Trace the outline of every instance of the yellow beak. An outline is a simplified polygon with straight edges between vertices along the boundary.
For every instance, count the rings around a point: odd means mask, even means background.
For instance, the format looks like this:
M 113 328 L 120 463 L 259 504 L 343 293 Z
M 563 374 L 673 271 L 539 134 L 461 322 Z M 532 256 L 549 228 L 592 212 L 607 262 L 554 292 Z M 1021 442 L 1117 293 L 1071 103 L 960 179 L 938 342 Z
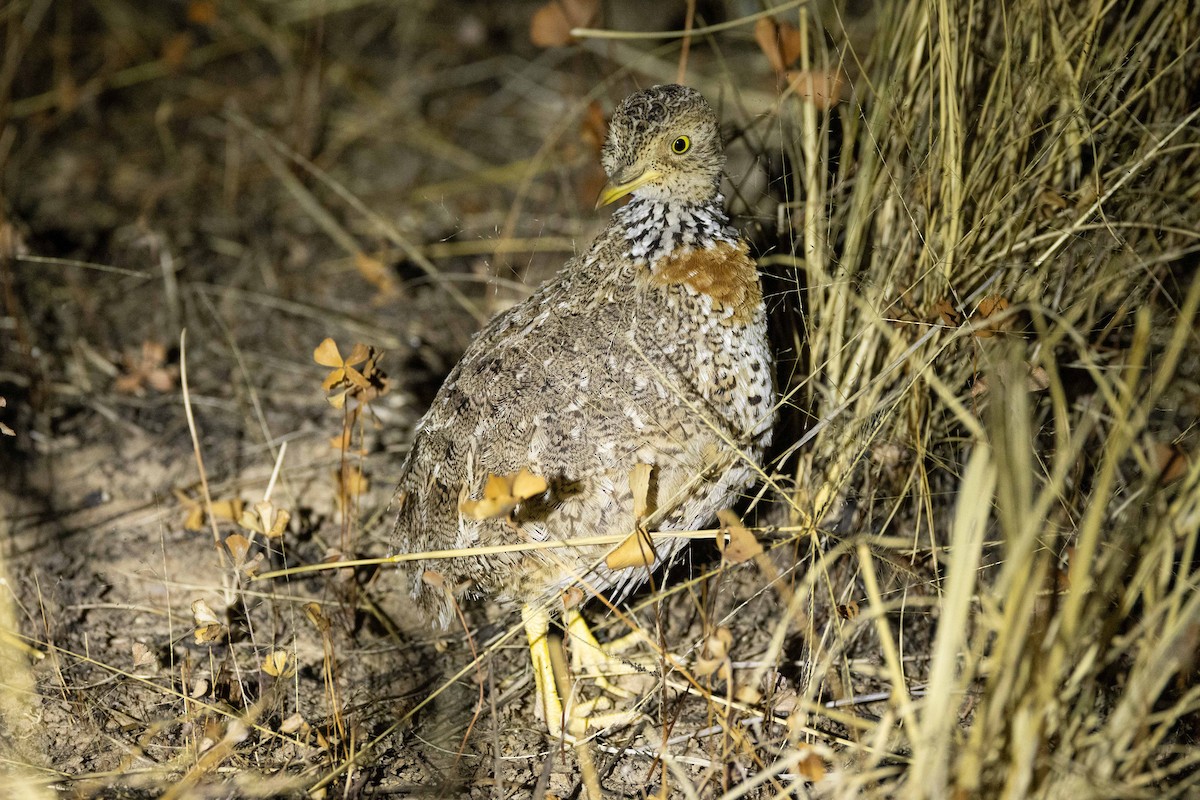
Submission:
M 624 183 L 615 183 L 611 181 L 604 187 L 596 204 L 596 208 L 603 207 L 616 201 L 643 186 L 662 177 L 662 173 L 653 169 L 647 169 L 636 177 Z

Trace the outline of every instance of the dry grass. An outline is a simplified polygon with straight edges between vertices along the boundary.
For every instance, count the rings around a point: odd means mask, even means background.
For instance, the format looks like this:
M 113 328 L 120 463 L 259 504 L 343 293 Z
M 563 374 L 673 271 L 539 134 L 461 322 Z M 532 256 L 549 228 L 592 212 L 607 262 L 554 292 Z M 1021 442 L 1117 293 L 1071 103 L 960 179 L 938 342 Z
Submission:
M 464 13 L 452 24 L 387 16 L 374 4 L 218 5 L 216 21 L 174 20 L 110 0 L 88 7 L 25 2 L 0 13 L 8 45 L 0 75 L 0 155 L 6 204 L 0 227 L 4 359 L 0 383 L 18 439 L 6 447 L 0 662 L 1 773 L 20 797 L 124 791 L 178 797 L 395 793 L 479 797 L 579 796 L 581 765 L 617 797 L 1187 797 L 1197 792 L 1200 480 L 1200 211 L 1200 25 L 1186 0 L 1134 4 L 890 2 L 859 18 L 833 4 L 786 6 L 778 53 L 763 52 L 748 19 L 696 35 L 687 54 L 687 78 L 719 103 L 732 132 L 732 200 L 760 245 L 776 325 L 785 416 L 778 456 L 739 523 L 695 535 L 723 546 L 627 608 L 588 609 L 614 635 L 636 630 L 642 655 L 628 681 L 651 724 L 599 735 L 582 757 L 543 741 L 514 613 L 481 605 L 463 607 L 462 629 L 438 636 L 409 619 L 402 590 L 361 556 L 382 553 L 388 486 L 417 415 L 474 326 L 553 268 L 596 224 L 586 196 L 596 180 L 588 101 L 617 99 L 632 85 L 675 79 L 683 36 L 651 42 L 592 34 L 559 51 L 480 43 L 474 25 L 522 38 L 533 6 Z M 326 368 L 371 370 L 344 353 L 355 339 L 387 349 L 392 393 L 361 389 L 341 412 L 322 406 L 311 351 L 328 334 L 344 344 Z M 148 340 L 175 342 L 186 325 L 187 415 L 175 367 L 181 352 L 118 358 Z M 804 89 L 840 73 L 848 93 L 838 105 L 804 97 Z M 336 559 L 340 569 L 255 581 L 251 573 Z M 128 120 L 150 145 L 113 151 L 103 138 Z M 203 531 L 187 530 L 173 489 L 191 486 L 186 498 Z M 800 77 L 774 92 L 770 57 Z M 107 203 L 72 189 L 97 172 Z M 239 526 L 233 501 L 269 501 Z

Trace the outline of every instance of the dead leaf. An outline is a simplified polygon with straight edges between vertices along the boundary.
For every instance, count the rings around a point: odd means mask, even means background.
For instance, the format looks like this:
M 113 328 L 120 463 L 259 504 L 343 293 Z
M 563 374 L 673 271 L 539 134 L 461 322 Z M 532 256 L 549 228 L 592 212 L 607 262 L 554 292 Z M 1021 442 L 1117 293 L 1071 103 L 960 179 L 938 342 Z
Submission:
M 336 471 L 333 476 L 338 491 L 336 495 L 339 505 L 355 498 L 360 497 L 368 491 L 370 482 L 358 465 L 346 464 L 343 468 Z
M 723 530 L 728 531 L 729 539 L 727 544 L 722 537 L 718 536 L 717 540 L 718 548 L 721 552 L 724 560 L 731 564 L 741 563 L 762 553 L 763 549 L 751 531 L 747 529 L 733 511 L 724 508 L 717 515 Z
M 460 494 L 459 511 L 463 516 L 480 521 L 509 515 L 523 501 L 537 497 L 545 493 L 549 487 L 545 477 L 536 475 L 526 468 L 522 468 L 519 472 L 506 475 L 496 475 L 488 472 L 480 499 L 472 499 L 465 484 Z
M 824 761 L 821 756 L 809 749 L 805 748 L 800 751 L 804 753 L 797 764 L 797 769 L 804 778 L 811 782 L 819 782 L 825 777 L 827 770 Z
M 178 367 L 166 364 L 167 350 L 164 344 L 151 340 L 147 340 L 142 343 L 139 354 L 127 354 L 121 358 L 123 373 L 114 381 L 113 388 L 119 393 L 141 396 L 145 394 L 144 386 L 163 394 L 174 389 L 178 376 Z
M 146 644 L 139 642 L 133 642 L 132 649 L 133 666 L 135 670 L 141 670 L 148 667 L 151 672 L 157 672 L 159 666 L 157 658 Z
M 184 524 L 185 530 L 196 531 L 203 529 L 206 517 L 204 504 L 201 499 L 192 497 L 183 491 L 175 488 L 172 492 L 187 512 Z M 240 519 L 244 506 L 244 501 L 236 499 L 213 501 L 212 506 L 212 511 L 214 518 L 218 523 L 225 522 L 234 522 Z
M 196 644 L 201 645 L 214 643 L 224 638 L 225 626 L 204 600 L 200 599 L 193 602 L 191 607 L 195 623 L 194 636 Z
M 0 422 L 0 434 L 10 436 L 14 436 L 16 435 L 14 430 L 2 422 Z M 5 408 L 7 405 L 7 400 L 2 396 L 0 396 L 0 408 Z
M 392 270 L 382 261 L 361 251 L 355 251 L 354 256 L 354 263 L 361 276 L 379 291 L 383 299 L 396 295 L 398 291 L 398 286 Z
M 795 96 L 813 104 L 818 110 L 829 110 L 845 99 L 846 77 L 839 69 L 817 70 L 802 71 L 790 70 L 785 74 L 788 86 Z
M 277 650 L 270 653 L 264 660 L 260 668 L 265 673 L 273 677 L 286 679 L 292 677 L 296 671 L 295 659 L 291 653 L 281 650 Z
M 607 119 L 599 102 L 593 99 L 589 104 L 584 114 L 581 122 L 580 133 L 581 138 L 596 158 L 600 156 L 604 142 L 607 137 L 608 128 Z
M 599 0 L 550 0 L 546 4 L 538 8 L 532 16 L 530 26 L 530 40 L 535 46 L 545 48 L 566 46 L 574 41 L 570 34 L 571 28 L 587 26 L 595 17 L 599 6 Z
M 326 400 L 335 408 L 344 408 L 346 397 L 352 397 L 366 403 L 387 392 L 389 385 L 386 375 L 378 366 L 384 354 L 371 346 L 356 342 L 349 355 L 343 359 L 335 342 L 327 337 L 314 350 L 313 357 L 316 364 L 332 368 L 322 383 L 322 388 L 329 393 Z
M 608 554 L 605 559 L 606 566 L 612 570 L 617 570 L 635 567 L 649 567 L 656 563 L 657 557 L 652 538 L 647 532 L 639 528 L 635 531 Z
M 315 602 L 304 603 L 303 610 L 310 621 L 317 629 L 323 633 L 327 632 L 331 627 L 331 621 L 324 615 L 319 603 Z
M 217 6 L 215 0 L 192 0 L 188 3 L 187 10 L 187 19 L 189 23 L 200 25 L 209 26 L 213 25 L 217 20 Z
M 192 50 L 194 41 L 190 32 L 184 31 L 171 36 L 164 42 L 161 52 L 161 59 L 164 65 L 171 71 L 178 71 L 183 65 L 188 55 Z
M 311 726 L 307 723 L 298 711 L 282 721 L 279 728 L 280 732 L 291 735 L 298 734 L 302 737 L 307 736 Z
M 694 665 L 694 672 L 699 677 L 707 677 L 721 670 L 719 677 L 728 679 L 729 675 L 728 658 L 733 639 L 731 631 L 727 627 L 721 626 L 708 635 Z
M 1190 467 L 1190 460 L 1187 453 L 1178 444 L 1165 442 L 1155 442 L 1153 448 L 1154 460 L 1158 469 L 1158 481 L 1160 485 L 1165 486 L 1177 481 L 1186 475 Z
M 757 43 L 776 74 L 782 75 L 788 67 L 799 58 L 801 51 L 801 37 L 798 29 L 786 22 L 780 23 L 769 17 L 760 19 L 755 25 L 754 34 Z
M 1000 295 L 990 295 L 983 298 L 980 302 L 975 315 L 980 319 L 987 320 L 995 316 L 1002 315 L 1010 306 L 1009 301 Z M 1011 316 L 1006 316 L 1005 318 L 993 321 L 989 324 L 978 327 L 973 333 L 977 338 L 991 338 L 999 332 L 1011 330 L 1013 320 Z
M 246 537 L 236 533 L 228 536 L 224 541 L 226 547 L 233 559 L 235 565 L 240 567 L 244 563 L 249 552 L 250 542 Z
M 243 528 L 266 536 L 270 538 L 282 538 L 290 519 L 290 513 L 286 510 L 276 508 L 273 503 L 265 500 L 255 503 L 251 509 L 247 509 L 239 516 L 238 523 Z
M 648 498 L 653 468 L 651 464 L 638 463 L 632 469 L 629 476 L 629 483 L 634 501 L 634 517 L 640 523 L 651 511 Z
M 1042 367 L 1030 365 L 1028 379 L 1027 388 L 1030 392 L 1045 391 L 1050 386 L 1050 380 L 1046 371 Z
M 958 327 L 962 322 L 962 316 L 948 300 L 942 299 L 937 302 L 934 307 L 935 313 L 939 316 L 944 324 L 949 327 Z

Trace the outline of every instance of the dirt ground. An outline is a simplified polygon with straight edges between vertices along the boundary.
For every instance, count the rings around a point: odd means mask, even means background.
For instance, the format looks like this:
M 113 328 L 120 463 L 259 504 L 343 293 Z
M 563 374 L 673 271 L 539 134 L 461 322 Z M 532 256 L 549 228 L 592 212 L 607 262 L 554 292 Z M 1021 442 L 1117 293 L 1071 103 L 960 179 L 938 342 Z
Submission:
M 17 435 L 0 443 L 5 560 L 16 628 L 38 655 L 8 745 L 41 784 L 72 796 L 237 796 L 293 794 L 325 785 L 342 796 L 578 797 L 581 790 L 576 754 L 548 739 L 534 711 L 528 662 L 512 609 L 482 602 L 467 608 L 469 630 L 433 631 L 416 619 L 394 574 L 371 567 L 255 582 L 246 563 L 261 553 L 258 571 L 387 552 L 389 492 L 416 420 L 480 321 L 525 295 L 604 224 L 590 206 L 603 179 L 596 160 L 603 113 L 632 89 L 672 77 L 674 54 L 629 68 L 614 45 L 542 49 L 528 41 L 534 3 L 464 3 L 441 15 L 433 4 L 237 5 L 196 2 L 149 7 L 123 2 L 30 4 L 2 144 L 5 245 L 23 259 L 4 261 L 3 420 Z M 712 720 L 715 706 L 675 685 L 646 695 L 645 709 L 670 726 L 619 730 L 596 747 L 596 768 L 613 797 L 652 796 L 666 768 L 655 757 L 667 737 L 679 768 L 714 787 L 738 782 L 741 754 L 783 745 L 783 726 L 749 719 L 734 742 Z M 764 652 L 777 599 L 748 568 L 687 582 L 697 572 L 687 563 L 672 577 L 682 590 L 641 609 L 675 651 L 690 659 L 709 613 L 730 618 L 740 653 Z M 381 350 L 390 391 L 372 401 L 349 448 L 339 447 L 344 415 L 326 402 L 313 349 L 330 336 L 346 355 L 357 341 Z M 254 535 L 218 510 L 215 531 L 203 512 L 202 472 L 216 504 L 271 500 L 292 515 L 282 537 Z M 683 25 L 682 11 L 650 14 L 617 2 L 611 24 L 633 15 L 642 30 Z M 748 40 L 719 54 L 770 83 L 769 67 Z M 770 672 L 770 693 L 785 691 L 799 664 Z M 716 54 L 697 46 L 692 68 L 712 72 Z M 694 563 L 712 566 L 715 554 L 697 546 Z M 700 13 L 720 22 L 724 9 L 701 3 Z M 192 434 L 182 388 L 185 379 L 195 430 Z
M 1187 0 L 1089 6 L 1062 0 L 1000 8 L 978 3 L 786 2 L 773 23 L 745 3 L 486 2 L 20 0 L 0 8 L 0 732 L 0 786 L 18 797 L 355 797 L 584 798 L 592 781 L 609 797 L 1187 797 L 1198 786 L 1200 467 L 1197 84 L 1200 44 Z M 640 629 L 614 699 L 586 680 L 577 691 L 603 709 L 640 712 L 578 749 L 550 739 L 536 708 L 530 662 L 516 608 L 478 599 L 444 632 L 419 619 L 388 556 L 391 494 L 416 423 L 476 329 L 527 294 L 602 229 L 600 149 L 608 112 L 632 90 L 678 79 L 680 68 L 718 109 L 730 157 L 723 191 L 762 271 L 783 399 L 769 483 L 735 509 L 766 552 L 748 558 L 717 549 L 712 530 L 619 610 L 593 598 L 582 609 L 605 642 Z M 571 24 L 625 31 L 701 30 L 703 35 L 631 39 L 567 35 Z

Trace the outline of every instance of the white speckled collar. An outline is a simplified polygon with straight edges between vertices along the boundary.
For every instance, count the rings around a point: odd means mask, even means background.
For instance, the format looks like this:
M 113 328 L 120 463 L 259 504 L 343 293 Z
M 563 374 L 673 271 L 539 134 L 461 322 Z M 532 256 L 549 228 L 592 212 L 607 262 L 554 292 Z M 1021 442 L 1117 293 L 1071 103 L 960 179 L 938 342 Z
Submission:
M 659 200 L 637 197 L 614 213 L 614 219 L 623 229 L 623 235 L 631 243 L 626 255 L 638 264 L 648 264 L 652 267 L 662 258 L 675 252 L 710 248 L 717 242 L 737 243 L 737 233 L 729 225 L 729 220 L 723 209 L 724 198 L 718 194 L 711 202 L 696 205 L 665 203 Z

